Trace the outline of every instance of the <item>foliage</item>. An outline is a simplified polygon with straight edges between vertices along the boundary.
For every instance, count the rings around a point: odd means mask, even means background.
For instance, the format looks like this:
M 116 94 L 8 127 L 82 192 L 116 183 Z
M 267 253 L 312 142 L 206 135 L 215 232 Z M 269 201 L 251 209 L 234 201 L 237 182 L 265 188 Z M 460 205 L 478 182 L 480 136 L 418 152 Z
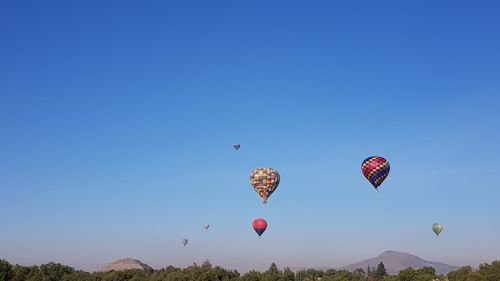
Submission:
M 408 268 L 392 276 L 387 274 L 384 264 L 380 263 L 376 269 L 368 268 L 366 273 L 363 269 L 357 269 L 353 272 L 342 270 L 322 270 L 310 269 L 294 272 L 287 267 L 280 271 L 276 264 L 272 263 L 266 272 L 251 271 L 241 275 L 238 271 L 225 269 L 219 266 L 213 266 L 207 259 L 200 267 L 196 264 L 183 269 L 171 266 L 157 270 L 132 270 L 88 273 L 83 271 L 79 271 L 67 266 L 52 262 L 43 265 L 27 267 L 18 265 L 13 266 L 5 260 L 0 260 L 0 281 L 314 281 L 383 281 L 416 281 L 445 280 L 444 276 L 437 276 L 434 268 L 426 267 L 419 269 Z M 496 261 L 490 264 L 482 264 L 475 272 L 470 266 L 462 267 L 455 271 L 449 273 L 447 277 L 449 281 L 500 281 L 500 261 Z
M 4 260 L 0 260 L 0 281 L 7 281 L 12 280 L 12 279 L 14 276 L 14 272 L 12 269 L 12 268 L 11 264 Z

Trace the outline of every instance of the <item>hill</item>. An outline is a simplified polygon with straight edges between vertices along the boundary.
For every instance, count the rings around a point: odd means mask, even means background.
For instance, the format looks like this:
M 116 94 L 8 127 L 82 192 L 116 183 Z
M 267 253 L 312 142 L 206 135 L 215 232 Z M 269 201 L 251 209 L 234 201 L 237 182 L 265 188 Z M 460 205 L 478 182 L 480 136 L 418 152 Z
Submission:
M 152 268 L 146 264 L 145 264 L 138 260 L 130 258 L 123 258 L 125 259 L 120 259 L 102 268 L 100 271 L 105 272 L 114 270 L 115 271 L 125 270 L 132 269 L 148 270 L 152 270 Z
M 390 275 L 398 274 L 400 271 L 409 267 L 416 269 L 427 267 L 433 267 L 436 271 L 437 274 L 446 274 L 451 271 L 457 270 L 459 267 L 437 262 L 433 262 L 425 260 L 413 255 L 407 253 L 392 251 L 386 251 L 376 257 L 368 259 L 358 262 L 339 268 L 339 269 L 343 269 L 353 271 L 358 268 L 364 269 L 366 271 L 367 267 L 376 268 L 380 262 L 384 263 L 387 273 L 392 274 Z

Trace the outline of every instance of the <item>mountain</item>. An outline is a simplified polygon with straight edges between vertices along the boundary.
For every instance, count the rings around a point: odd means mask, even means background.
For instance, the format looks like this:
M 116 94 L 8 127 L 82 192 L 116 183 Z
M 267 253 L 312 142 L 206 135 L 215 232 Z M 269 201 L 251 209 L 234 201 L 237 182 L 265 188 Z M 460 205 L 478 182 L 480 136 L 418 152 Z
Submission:
M 102 268 L 100 271 L 104 272 L 113 270 L 116 271 L 132 269 L 151 270 L 153 269 L 149 266 L 143 263 L 138 260 L 130 258 L 123 258 L 125 259 L 120 259 Z
M 418 257 L 407 253 L 392 251 L 386 251 L 381 254 L 377 257 L 372 258 L 368 259 L 358 262 L 339 268 L 339 269 L 343 269 L 353 271 L 360 268 L 366 271 L 368 266 L 375 269 L 380 262 L 384 263 L 387 273 L 392 275 L 397 274 L 402 270 L 410 267 L 414 269 L 418 269 L 424 267 L 433 267 L 436 271 L 437 274 L 446 274 L 451 271 L 457 270 L 460 267 L 437 262 L 433 262 L 424 260 Z

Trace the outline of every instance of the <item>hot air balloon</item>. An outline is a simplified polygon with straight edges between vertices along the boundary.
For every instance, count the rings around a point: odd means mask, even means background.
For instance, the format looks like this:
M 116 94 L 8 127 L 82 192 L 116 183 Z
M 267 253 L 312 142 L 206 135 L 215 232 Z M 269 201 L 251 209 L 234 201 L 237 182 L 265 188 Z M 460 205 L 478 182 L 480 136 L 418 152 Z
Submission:
M 434 223 L 432 227 L 433 232 L 438 236 L 441 232 L 443 228 L 442 224 L 436 223 Z
M 388 175 L 390 170 L 390 166 L 388 161 L 382 157 L 378 156 L 373 156 L 365 159 L 362 164 L 361 168 L 364 175 L 368 180 L 374 187 L 378 193 L 378 188 L 382 183 Z
M 209 224 L 204 224 L 203 226 L 206 231 L 209 227 Z
M 253 227 L 255 231 L 259 236 L 259 237 L 263 234 L 267 227 L 267 223 L 265 219 L 255 219 L 252 224 Z
M 237 143 L 233 145 L 233 147 L 236 151 L 239 150 L 240 146 L 241 145 Z
M 182 239 L 182 243 L 185 247 L 187 245 L 188 241 L 188 239 Z
M 272 168 L 258 168 L 253 170 L 251 174 L 250 180 L 251 184 L 256 192 L 262 197 L 262 198 L 265 205 L 269 196 L 275 191 L 278 186 L 280 181 L 280 177 L 279 172 Z

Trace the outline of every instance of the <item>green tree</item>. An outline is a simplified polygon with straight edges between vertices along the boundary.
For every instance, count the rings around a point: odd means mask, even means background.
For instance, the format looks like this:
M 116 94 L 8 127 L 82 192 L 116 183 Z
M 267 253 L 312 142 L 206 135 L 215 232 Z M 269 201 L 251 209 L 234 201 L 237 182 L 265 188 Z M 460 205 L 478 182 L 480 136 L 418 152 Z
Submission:
M 14 277 L 14 272 L 10 263 L 4 260 L 0 260 L 0 281 L 9 281 L 13 279 Z
M 71 267 L 67 266 L 57 263 L 50 262 L 50 263 L 42 265 L 35 271 L 30 276 L 28 280 L 31 281 L 61 281 L 66 275 L 70 275 L 76 271 Z
M 283 271 L 283 275 L 285 280 L 288 281 L 295 281 L 295 275 L 293 271 L 288 267 L 285 267 Z
M 262 277 L 262 273 L 261 273 L 257 271 L 253 270 L 249 272 L 248 272 L 241 277 L 240 280 L 243 281 L 260 281 Z
M 279 274 L 279 270 L 276 264 L 273 262 L 270 266 L 268 270 L 265 272 L 268 273 L 272 274 L 277 275 Z
M 317 280 L 317 279 L 322 277 L 324 273 L 323 271 L 314 269 L 307 269 L 306 272 L 306 277 L 312 280 Z
M 467 280 L 468 281 L 490 281 L 486 279 L 478 272 L 471 272 L 468 277 Z M 497 280 L 499 279 L 495 279 L 493 280 Z
M 201 266 L 204 269 L 212 269 L 213 267 L 209 260 L 207 259 L 204 261 L 203 262 Z
M 491 265 L 489 264 L 481 264 L 479 268 L 478 273 L 482 276 L 483 276 L 485 281 L 496 280 L 500 280 L 500 261 L 493 261 Z
M 305 270 L 301 270 L 297 272 L 296 272 L 295 276 L 295 280 L 298 281 L 303 281 L 305 278 Z
M 468 277 L 472 271 L 471 267 L 470 266 L 466 266 L 464 267 L 460 267 L 458 270 L 450 272 L 447 275 L 448 280 L 451 281 L 467 281 Z
M 434 280 L 436 278 L 435 269 L 432 267 L 423 267 L 423 268 L 416 270 L 418 278 L 416 279 L 424 281 L 430 280 Z
M 284 276 L 282 276 L 276 264 L 273 262 L 270 266 L 268 270 L 263 274 L 262 279 L 264 281 L 279 281 L 284 280 Z
M 37 267 L 28 267 L 17 265 L 16 264 L 13 268 L 14 276 L 12 280 L 13 281 L 25 281 L 29 279 L 30 275 L 37 271 Z
M 365 276 L 365 271 L 361 268 L 359 268 L 355 270 L 352 272 L 356 275 L 365 277 L 363 276 Z
M 360 276 L 356 275 L 353 273 L 346 270 L 338 270 L 340 271 L 336 271 L 333 277 L 327 277 L 329 278 L 325 281 L 350 281 L 365 280 L 365 277 Z
M 376 271 L 375 269 L 374 277 L 378 280 L 380 280 L 384 278 L 387 274 L 385 267 L 385 266 L 382 261 L 378 265 Z
M 417 276 L 417 272 L 412 268 L 410 267 L 399 272 L 398 276 L 398 280 L 401 281 L 416 281 Z
M 93 275 L 87 272 L 79 271 L 77 272 L 75 272 L 69 275 L 65 275 L 65 277 L 60 281 L 98 281 L 101 279 L 98 279 L 96 275 Z

